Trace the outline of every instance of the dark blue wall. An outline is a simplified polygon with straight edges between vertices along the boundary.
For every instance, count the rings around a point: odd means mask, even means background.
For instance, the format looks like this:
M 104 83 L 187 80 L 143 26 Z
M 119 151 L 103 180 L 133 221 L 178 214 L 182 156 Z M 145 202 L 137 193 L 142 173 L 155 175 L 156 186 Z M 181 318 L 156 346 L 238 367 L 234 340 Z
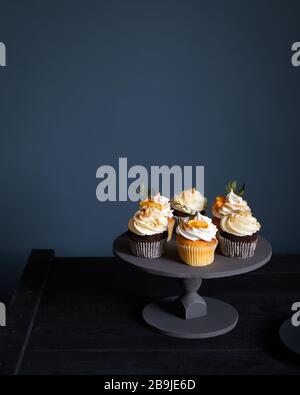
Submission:
M 110 255 L 113 238 L 126 227 L 127 220 L 136 205 L 132 203 L 99 203 L 96 199 L 96 168 L 103 164 L 117 165 L 118 157 L 127 156 L 130 164 L 204 165 L 206 174 L 206 193 L 210 199 L 223 191 L 225 182 L 233 178 L 247 182 L 247 198 L 263 226 L 262 233 L 272 241 L 275 252 L 299 252 L 299 145 L 300 70 L 291 66 L 291 44 L 300 40 L 299 20 L 300 12 L 299 1 L 271 1 L 113 0 L 63 0 L 0 0 L 0 40 L 7 45 L 7 68 L 0 68 L 0 175 L 1 179 L 0 198 L 0 296 L 5 294 L 15 282 L 32 248 L 54 248 L 59 255 Z

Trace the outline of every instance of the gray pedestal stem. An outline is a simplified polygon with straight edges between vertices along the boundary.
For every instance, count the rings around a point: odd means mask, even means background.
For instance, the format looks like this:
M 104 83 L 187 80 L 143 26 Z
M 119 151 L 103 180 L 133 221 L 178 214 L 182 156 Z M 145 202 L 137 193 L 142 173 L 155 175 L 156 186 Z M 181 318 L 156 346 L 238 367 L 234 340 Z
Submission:
M 207 315 L 207 305 L 205 301 L 198 293 L 200 287 L 202 282 L 202 278 L 190 278 L 186 279 L 179 279 L 180 283 L 183 289 L 183 294 L 176 300 L 175 307 L 175 311 L 177 312 L 178 316 L 184 319 L 191 319 L 201 317 Z

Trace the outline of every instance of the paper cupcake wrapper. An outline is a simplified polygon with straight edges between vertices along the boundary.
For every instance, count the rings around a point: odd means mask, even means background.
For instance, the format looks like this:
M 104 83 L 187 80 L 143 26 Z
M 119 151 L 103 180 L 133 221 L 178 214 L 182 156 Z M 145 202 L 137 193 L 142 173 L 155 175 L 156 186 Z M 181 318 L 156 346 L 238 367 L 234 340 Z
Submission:
M 202 246 L 194 246 L 182 244 L 177 242 L 177 249 L 180 257 L 183 262 L 191 266 L 205 266 L 211 264 L 214 260 L 214 253 L 217 246 L 217 243 L 212 246 L 211 245 L 206 247 Z
M 158 241 L 136 241 L 129 239 L 130 247 L 132 254 L 138 257 L 145 258 L 156 258 L 160 257 L 163 253 L 165 244 L 167 243 L 167 239 L 163 239 Z
M 228 239 L 218 234 L 219 246 L 220 244 L 220 250 L 223 255 L 235 258 L 241 258 L 241 259 L 253 257 L 254 255 L 257 243 L 257 239 L 253 241 L 249 242 L 236 241 Z

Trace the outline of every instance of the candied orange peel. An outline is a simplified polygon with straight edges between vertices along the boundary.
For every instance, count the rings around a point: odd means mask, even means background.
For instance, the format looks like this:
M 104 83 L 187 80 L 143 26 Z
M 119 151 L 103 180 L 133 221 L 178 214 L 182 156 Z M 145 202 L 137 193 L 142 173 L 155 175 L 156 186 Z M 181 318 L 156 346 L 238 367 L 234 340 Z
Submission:
M 214 206 L 216 206 L 214 207 L 218 209 L 220 208 L 224 205 L 226 201 L 226 197 L 224 196 L 217 196 L 215 200 Z
M 162 211 L 162 205 L 159 203 L 149 200 L 145 200 L 143 201 L 142 201 L 138 204 L 142 207 L 152 207 L 156 208 L 161 211 Z
M 187 223 L 189 227 L 196 228 L 200 228 L 204 229 L 208 228 L 208 223 L 204 221 L 198 220 L 192 219 L 194 220 L 191 220 Z
M 168 237 L 167 241 L 169 242 L 172 238 L 174 226 L 175 225 L 175 221 L 174 218 L 168 218 Z

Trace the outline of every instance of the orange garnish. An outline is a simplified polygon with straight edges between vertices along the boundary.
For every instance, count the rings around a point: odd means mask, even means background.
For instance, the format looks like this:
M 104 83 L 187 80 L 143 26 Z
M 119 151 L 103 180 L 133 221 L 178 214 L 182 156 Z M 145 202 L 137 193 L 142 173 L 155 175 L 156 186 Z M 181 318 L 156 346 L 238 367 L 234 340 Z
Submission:
M 225 203 L 226 201 L 226 197 L 222 196 L 217 196 L 214 204 L 215 208 L 218 209 L 222 207 Z
M 150 200 L 144 200 L 146 201 L 142 201 L 139 203 L 141 207 L 152 207 L 156 208 L 161 211 L 162 211 L 162 207 L 161 204 Z
M 175 222 L 174 218 L 168 218 L 168 237 L 167 241 L 169 242 L 172 238 L 173 230 Z
M 204 222 L 206 221 L 196 220 L 191 220 L 188 222 L 188 226 L 192 227 L 193 228 L 204 228 L 204 229 L 208 228 L 208 223 Z

